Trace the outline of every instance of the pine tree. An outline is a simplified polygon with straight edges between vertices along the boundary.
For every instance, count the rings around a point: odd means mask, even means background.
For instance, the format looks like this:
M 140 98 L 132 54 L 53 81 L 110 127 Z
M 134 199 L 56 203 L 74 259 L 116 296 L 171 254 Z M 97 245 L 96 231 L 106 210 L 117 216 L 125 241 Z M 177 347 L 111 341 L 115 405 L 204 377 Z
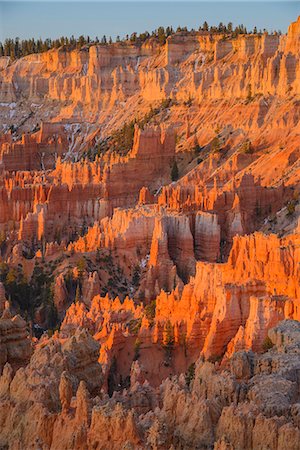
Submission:
M 202 27 L 203 31 L 206 31 L 206 33 L 209 29 L 208 23 L 206 21 L 204 22 Z
M 134 269 L 133 275 L 132 278 L 132 282 L 133 286 L 138 286 L 138 285 L 140 281 L 140 268 L 137 264 Z
M 175 341 L 174 340 L 174 336 L 173 327 L 170 321 L 171 320 L 168 320 L 165 325 L 164 329 L 163 344 L 164 350 L 165 348 L 166 358 L 167 362 L 169 362 L 171 358 L 174 345 Z
M 220 22 L 218 27 L 218 31 L 221 32 L 225 31 L 224 30 L 224 26 L 222 22 Z
M 250 83 L 249 83 L 248 87 L 247 96 L 247 100 L 250 101 L 252 100 L 252 87 Z
M 82 278 L 85 270 L 86 264 L 86 262 L 84 258 L 82 256 L 82 258 L 78 260 L 77 265 L 78 275 L 80 279 Z
M 218 136 L 217 136 L 212 140 L 211 144 L 212 152 L 215 153 L 219 153 L 221 151 L 221 147 L 220 140 Z
M 157 32 L 158 38 L 160 45 L 161 45 L 165 44 L 166 40 L 166 36 L 165 32 L 164 27 L 160 26 L 162 27 L 159 27 Z
M 75 299 L 75 303 L 79 303 L 81 298 L 80 287 L 79 283 L 78 283 L 76 288 Z
M 177 181 L 179 177 L 179 173 L 177 164 L 175 160 L 174 161 L 171 172 L 171 180 L 173 181 Z
M 137 33 L 135 32 L 131 34 L 130 39 L 131 42 L 136 42 L 137 38 Z

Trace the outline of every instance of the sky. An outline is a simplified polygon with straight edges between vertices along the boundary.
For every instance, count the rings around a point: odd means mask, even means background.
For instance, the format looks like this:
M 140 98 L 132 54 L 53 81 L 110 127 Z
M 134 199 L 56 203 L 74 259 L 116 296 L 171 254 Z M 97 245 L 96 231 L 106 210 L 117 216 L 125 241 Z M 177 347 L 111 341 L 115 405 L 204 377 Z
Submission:
M 190 1 L 144 1 L 92 1 L 84 0 L 70 1 L 47 0 L 33 1 L 26 1 L 0 0 L 0 40 L 17 37 L 22 39 L 31 37 L 44 39 L 48 37 L 54 39 L 64 35 L 77 37 L 82 34 L 100 38 L 105 35 L 114 39 L 118 35 L 122 37 L 133 32 L 151 31 L 161 26 L 171 25 L 176 29 L 178 25 L 197 29 L 205 20 L 211 25 L 217 25 L 221 22 L 226 23 L 231 22 L 235 25 L 243 23 L 250 30 L 256 25 L 258 29 L 279 30 L 285 33 L 290 22 L 295 21 L 300 13 L 300 1 L 255 1 L 249 2 L 241 0 L 229 2 L 224 0 L 216 2 L 211 0 L 203 1 L 198 0 Z

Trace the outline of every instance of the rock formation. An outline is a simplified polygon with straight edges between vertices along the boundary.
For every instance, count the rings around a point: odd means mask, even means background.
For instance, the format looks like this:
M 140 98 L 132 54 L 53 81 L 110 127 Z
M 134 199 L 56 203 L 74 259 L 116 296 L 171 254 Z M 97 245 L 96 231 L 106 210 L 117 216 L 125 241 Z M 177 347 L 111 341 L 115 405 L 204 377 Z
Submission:
M 28 446 L 32 441 L 53 448 L 104 448 L 108 445 L 112 448 L 129 445 L 144 448 L 150 447 L 165 448 L 173 444 L 185 447 L 244 448 L 254 449 L 268 445 L 272 448 L 288 449 L 297 448 L 299 435 L 298 406 L 298 380 L 296 374 L 299 364 L 298 352 L 300 331 L 298 322 L 287 320 L 268 332 L 274 347 L 262 355 L 243 351 L 237 352 L 232 358 L 229 366 L 222 369 L 219 366 L 199 359 L 193 369 L 184 376 L 166 380 L 157 393 L 145 382 L 141 383 L 137 380 L 129 390 L 117 392 L 110 399 L 104 396 L 91 398 L 85 382 L 81 381 L 73 398 L 72 377 L 65 371 L 60 373 L 57 367 L 51 385 L 59 387 L 59 394 L 49 403 L 48 396 L 49 386 L 45 384 L 39 387 L 39 397 L 32 397 L 29 384 L 26 397 L 17 383 L 24 379 L 21 368 L 13 378 L 10 366 L 6 365 L 0 380 L 0 393 L 2 401 L 1 416 L 1 443 L 12 446 L 16 441 Z M 50 342 L 33 357 L 38 362 L 46 350 L 59 356 L 57 343 L 53 346 Z M 33 360 L 27 370 L 27 377 L 35 369 Z M 44 368 L 52 371 L 49 359 L 44 361 Z M 5 418 L 9 414 L 15 414 L 14 424 Z M 16 414 L 18 406 L 22 405 L 23 415 Z M 31 426 L 23 428 L 25 419 Z
M 299 121 L 300 19 L 291 24 L 286 35 L 261 33 L 247 34 L 178 31 L 170 35 L 162 45 L 153 35 L 143 43 L 127 41 L 110 44 L 90 44 L 81 48 L 63 47 L 13 60 L 0 58 L 0 356 L 0 448 L 12 449 L 183 449 L 248 450 L 253 449 L 300 450 L 299 370 L 300 366 L 300 182 Z
M 8 301 L 0 319 L 0 370 L 1 372 L 6 363 L 9 363 L 14 370 L 18 369 L 18 368 L 27 364 L 32 353 L 31 344 L 29 337 L 29 334 L 26 328 L 26 322 L 18 315 L 13 316 L 10 311 Z

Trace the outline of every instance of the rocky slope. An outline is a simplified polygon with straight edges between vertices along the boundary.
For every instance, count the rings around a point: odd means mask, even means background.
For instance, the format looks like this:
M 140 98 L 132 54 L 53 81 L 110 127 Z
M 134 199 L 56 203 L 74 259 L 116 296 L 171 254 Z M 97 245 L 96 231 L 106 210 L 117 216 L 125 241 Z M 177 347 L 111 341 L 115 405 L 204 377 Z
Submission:
M 298 360 L 300 341 L 300 207 L 299 128 L 300 18 L 290 26 L 287 35 L 212 35 L 203 32 L 175 33 L 161 46 L 152 39 L 141 45 L 124 42 L 108 45 L 91 45 L 78 50 L 57 49 L 0 64 L 0 254 L 0 447 L 11 449 L 172 449 L 298 449 L 300 438 Z
M 102 390 L 96 398 L 90 394 L 92 388 L 101 388 L 101 375 L 95 378 L 97 368 L 93 358 L 94 350 L 87 335 L 77 334 L 62 344 L 56 336 L 42 343 L 35 353 L 26 369 L 20 369 L 14 377 L 10 365 L 6 364 L 0 382 L 1 410 L 1 446 L 12 448 L 20 443 L 27 448 L 75 449 L 136 448 L 185 448 L 244 449 L 271 448 L 283 450 L 299 448 L 299 382 L 298 378 L 300 334 L 299 322 L 288 320 L 282 322 L 268 332 L 273 349 L 259 355 L 252 352 L 240 351 L 234 354 L 227 366 L 222 368 L 216 363 L 206 362 L 200 358 L 187 374 L 165 380 L 158 389 L 153 389 L 141 375 L 142 368 L 138 362 L 133 363 L 131 371 L 131 385 L 121 392 L 116 392 L 110 399 Z M 35 374 L 37 367 L 42 367 L 42 372 Z M 29 381 L 35 377 L 34 386 Z M 79 367 L 85 367 L 81 373 Z M 8 417 L 14 417 L 13 423 Z

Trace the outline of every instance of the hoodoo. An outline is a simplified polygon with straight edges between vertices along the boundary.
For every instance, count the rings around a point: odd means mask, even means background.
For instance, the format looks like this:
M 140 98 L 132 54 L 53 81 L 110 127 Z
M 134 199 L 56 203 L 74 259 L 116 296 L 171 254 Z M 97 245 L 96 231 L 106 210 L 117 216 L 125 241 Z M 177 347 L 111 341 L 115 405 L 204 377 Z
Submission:
M 222 24 L 216 27 L 204 23 L 198 30 L 167 27 L 120 39 L 62 38 L 55 41 L 7 39 L 0 47 L 0 449 L 82 450 L 131 449 L 300 450 L 300 162 L 300 16 L 284 34 Z

